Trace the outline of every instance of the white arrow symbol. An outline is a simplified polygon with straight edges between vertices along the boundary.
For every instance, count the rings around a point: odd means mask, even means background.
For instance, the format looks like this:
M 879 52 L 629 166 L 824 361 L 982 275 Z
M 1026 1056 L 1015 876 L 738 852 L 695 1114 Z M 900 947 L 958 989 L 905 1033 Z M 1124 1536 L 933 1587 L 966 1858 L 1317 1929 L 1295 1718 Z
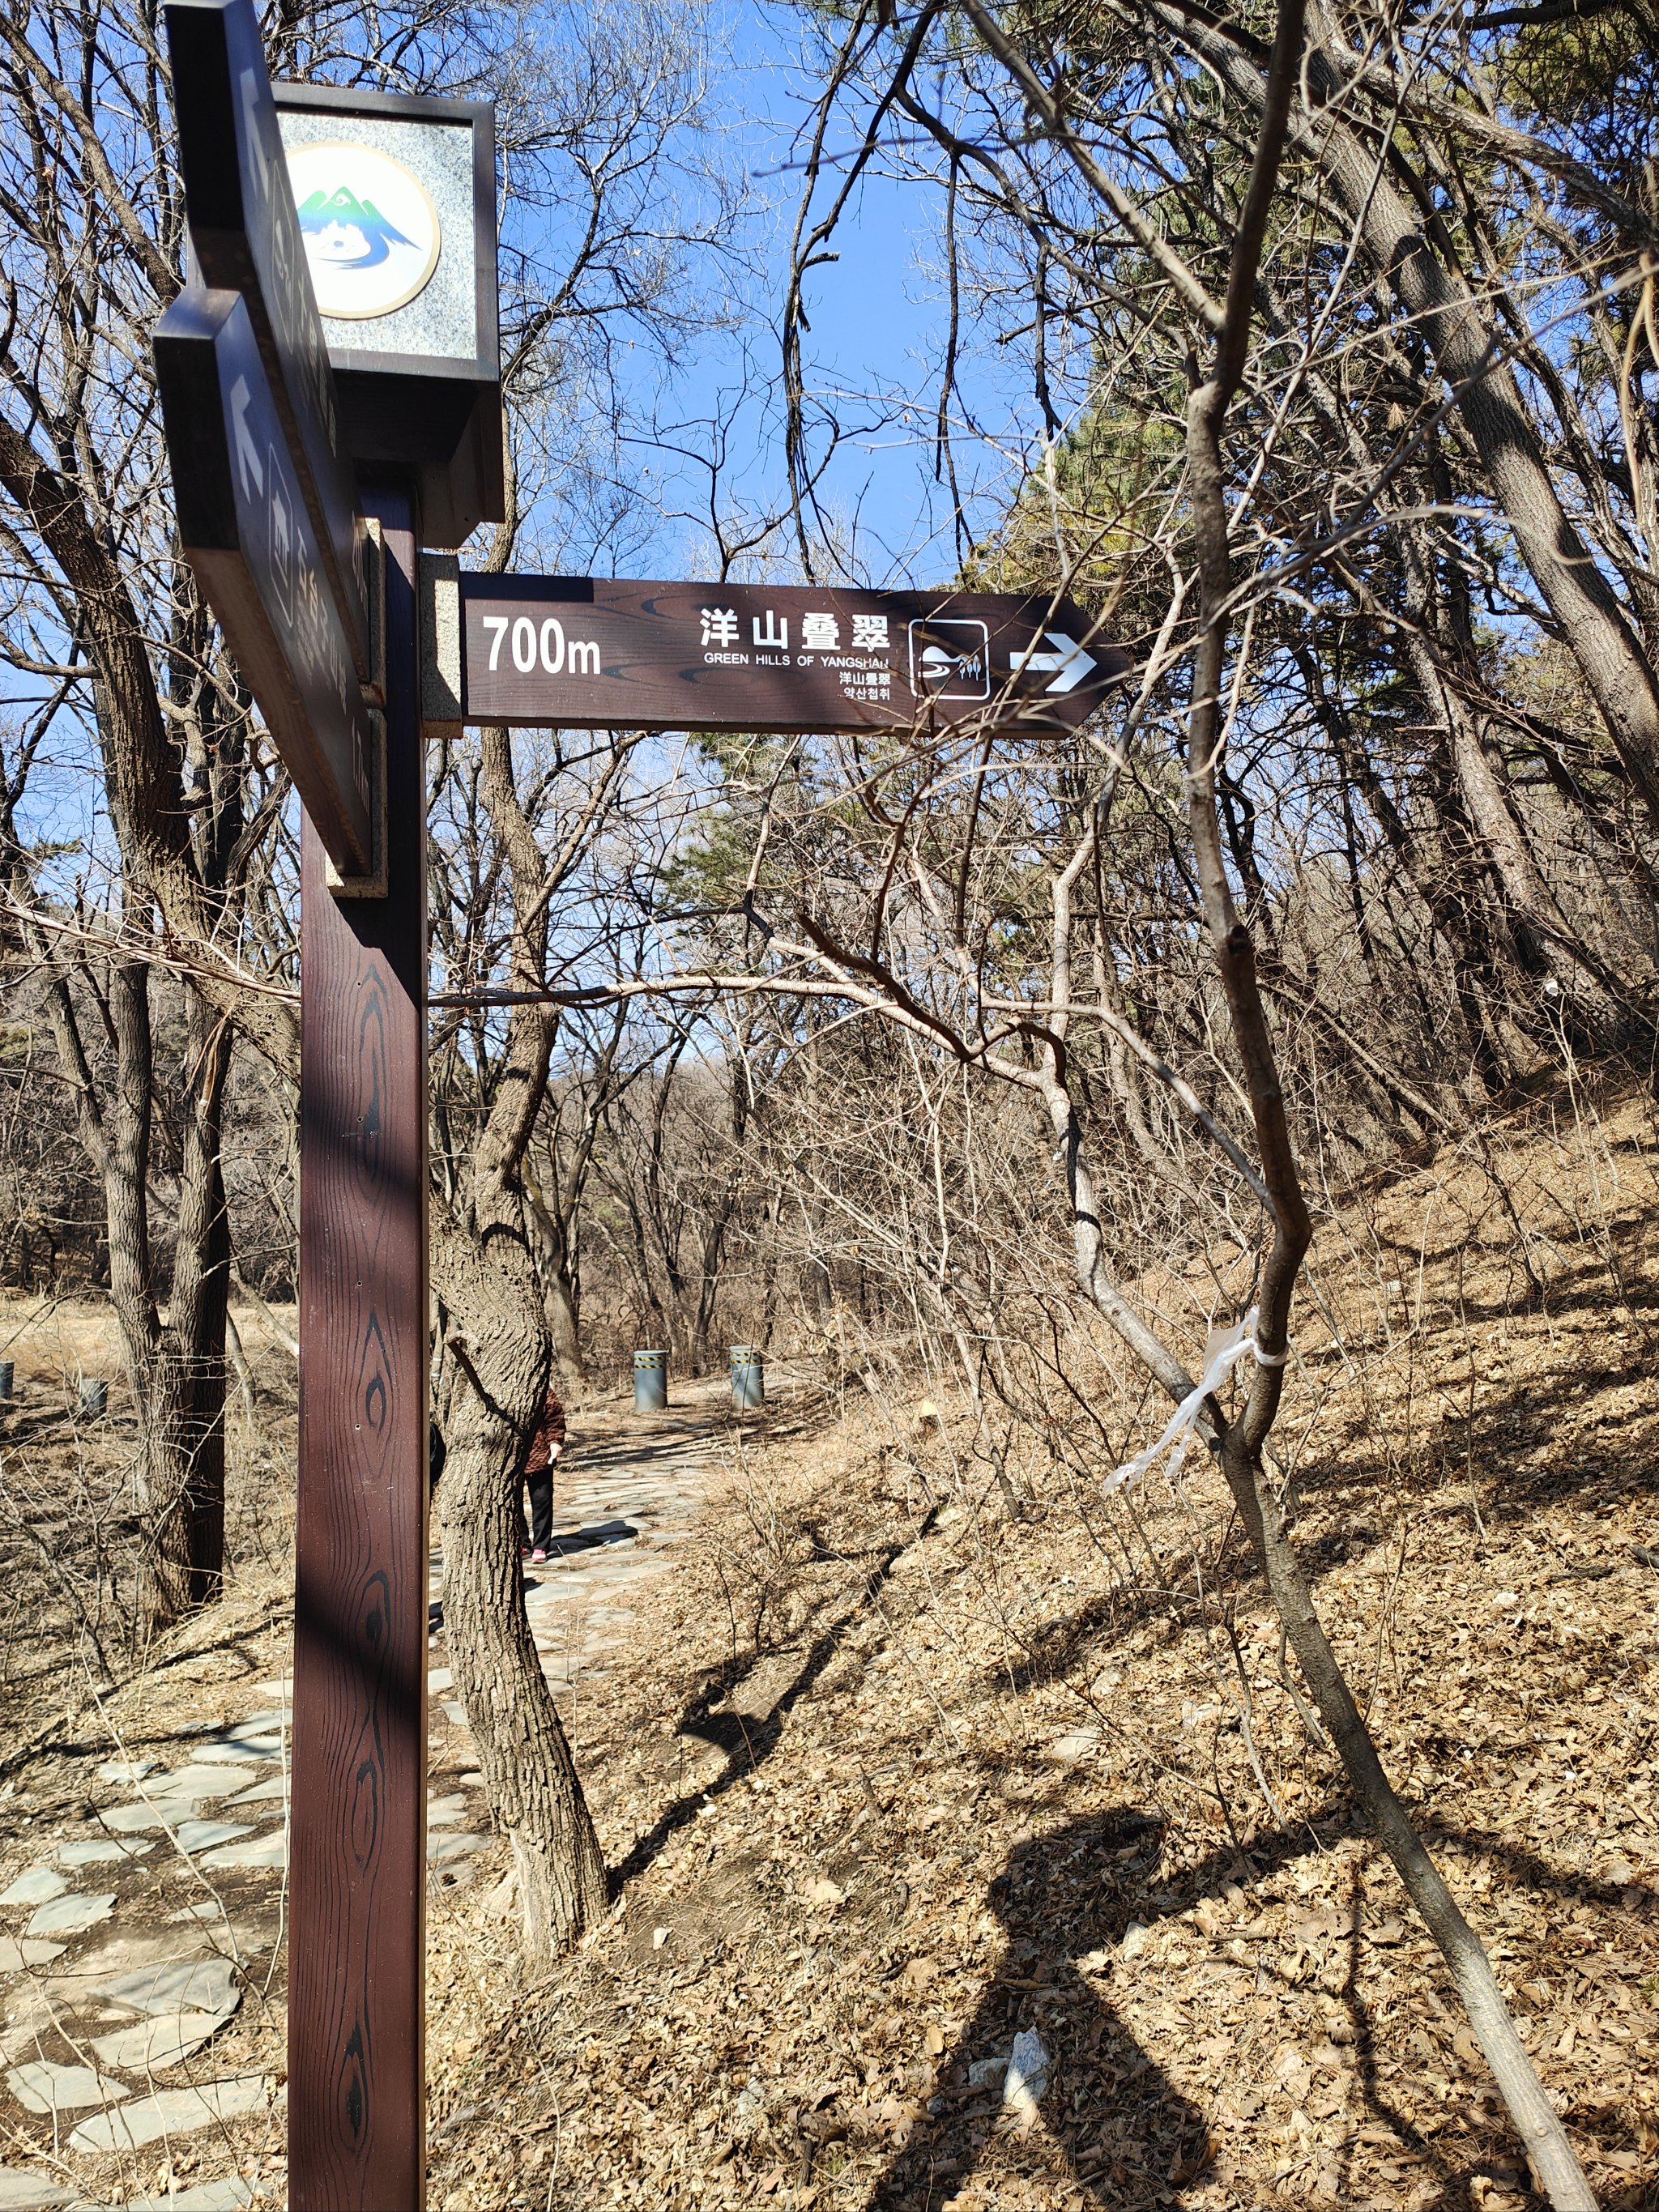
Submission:
M 1013 655 L 1012 664 L 1015 672 L 1034 674 L 1054 673 L 1056 680 L 1045 686 L 1047 694 L 1061 694 L 1071 691 L 1097 665 L 1095 659 L 1067 635 L 1050 631 L 1046 634 L 1048 643 L 1059 649 L 1054 653 L 1040 652 L 1033 647 Z
M 264 472 L 258 447 L 248 428 L 247 415 L 252 396 L 245 376 L 238 376 L 230 395 L 234 418 L 238 465 L 245 495 L 251 500 L 264 494 Z

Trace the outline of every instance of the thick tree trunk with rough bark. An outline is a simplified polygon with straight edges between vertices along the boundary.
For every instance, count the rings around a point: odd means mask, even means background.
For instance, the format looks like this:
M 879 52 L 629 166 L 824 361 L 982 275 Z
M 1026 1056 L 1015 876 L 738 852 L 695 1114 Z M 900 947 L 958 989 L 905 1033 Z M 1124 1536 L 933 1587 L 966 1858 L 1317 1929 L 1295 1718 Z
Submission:
M 446 1339 L 445 1466 L 435 1501 L 444 1548 L 446 1628 L 453 1668 L 475 1736 L 492 1810 L 514 1848 L 527 1955 L 543 1962 L 574 1942 L 605 1910 L 608 1890 L 603 1856 L 526 1615 L 520 1557 L 520 1479 L 555 1365 L 555 1341 L 537 1249 L 547 1218 L 524 1185 L 524 1164 L 545 1092 L 555 1018 L 546 1006 L 519 1006 L 510 1018 L 490 1110 L 476 1146 L 464 1219 L 434 1194 L 433 1279 L 448 1320 Z M 523 982 L 540 974 L 547 945 L 548 867 L 516 794 L 508 732 L 494 726 L 481 732 L 483 795 L 510 872 L 517 913 L 532 918 L 514 934 L 514 977 Z
M 530 1958 L 544 1961 L 574 1943 L 605 1910 L 607 1893 L 604 1860 L 526 1614 L 520 1550 L 520 1475 L 552 1369 L 551 1346 L 531 1257 L 509 1223 L 500 1219 L 477 1240 L 448 1225 L 434 1231 L 434 1267 L 451 1321 L 445 1429 L 447 1455 L 435 1502 L 443 1544 L 445 1627 L 456 1684 L 473 1731 L 492 1810 L 512 1842 L 519 1877 L 526 1950 Z

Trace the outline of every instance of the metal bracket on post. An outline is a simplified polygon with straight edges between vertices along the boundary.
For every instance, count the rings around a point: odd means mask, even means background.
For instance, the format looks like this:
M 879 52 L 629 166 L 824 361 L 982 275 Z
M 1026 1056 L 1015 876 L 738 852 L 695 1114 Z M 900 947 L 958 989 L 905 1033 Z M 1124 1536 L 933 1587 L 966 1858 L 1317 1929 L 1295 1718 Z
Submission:
M 462 690 L 462 644 L 458 559 L 453 554 L 422 552 L 420 556 L 419 586 L 422 664 L 422 717 L 427 738 L 441 741 L 459 739 L 463 726 Z
M 386 799 L 386 734 L 385 716 L 380 711 L 370 708 L 368 712 L 371 746 L 370 775 L 370 806 L 374 872 L 362 876 L 342 876 L 331 859 L 326 862 L 326 880 L 329 891 L 337 898 L 384 898 L 388 895 L 385 833 Z
M 373 708 L 385 708 L 386 694 L 386 550 L 384 536 L 379 518 L 368 517 L 363 521 L 362 578 L 368 636 L 368 672 L 362 687 L 367 703 Z
M 365 592 L 371 675 L 363 686 L 370 735 L 369 790 L 373 870 L 366 876 L 342 876 L 331 859 L 326 865 L 326 886 L 336 898 L 383 898 L 388 895 L 385 829 L 386 799 L 386 728 L 383 709 L 386 696 L 386 547 L 379 520 L 368 517 L 365 548 Z

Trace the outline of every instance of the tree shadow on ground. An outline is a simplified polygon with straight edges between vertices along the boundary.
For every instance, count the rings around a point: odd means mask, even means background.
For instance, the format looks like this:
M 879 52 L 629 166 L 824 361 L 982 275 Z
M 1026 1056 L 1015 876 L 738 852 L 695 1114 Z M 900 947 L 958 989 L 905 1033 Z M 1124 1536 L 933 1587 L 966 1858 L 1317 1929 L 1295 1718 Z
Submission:
M 999 2182 L 1080 2186 L 1086 2202 L 1126 2212 L 1182 2203 L 1186 2185 L 1202 2184 L 1212 2145 L 1207 2116 L 1177 2089 L 1073 1963 L 1090 1952 L 1118 1947 L 1132 1917 L 1149 1925 L 1318 1850 L 1352 1829 L 1348 1808 L 1334 1802 L 1288 1828 L 1257 1834 L 1246 1857 L 1224 1845 L 1191 1868 L 1161 1868 L 1162 1823 L 1139 1809 L 1121 1806 L 1019 1844 L 988 1894 L 1007 1936 L 1000 1972 L 937 2069 L 939 2087 L 865 2199 L 866 2212 L 935 2212 L 976 2173 L 994 2205 Z M 1413 2162 L 1419 2212 L 1468 2212 L 1485 2182 L 1525 2190 L 1521 2148 L 1482 2064 L 1452 2055 L 1447 2061 L 1456 2119 L 1425 2131 L 1402 2106 L 1380 2061 L 1370 2008 L 1359 1988 L 1361 1933 L 1357 1922 L 1346 1938 L 1347 1975 L 1331 2002 L 1348 2013 L 1358 2096 L 1370 2121 L 1382 2123 Z M 965 2076 L 975 2062 L 1006 2057 L 1017 2032 L 1036 2027 L 1052 2058 L 1037 2124 L 1027 2135 L 1001 2110 L 1002 2074 L 977 2089 Z M 1356 2138 L 1328 2152 L 1331 2169 L 1320 2203 L 1358 2205 L 1378 2201 L 1353 2170 Z M 1539 1860 L 1471 1835 L 1471 1848 L 1514 1858 L 1519 1873 L 1552 1888 L 1579 1886 Z M 1620 2134 L 1614 2121 L 1576 2111 L 1571 2118 L 1581 2150 Z M 1382 1862 L 1370 1869 L 1382 1886 L 1385 1911 L 1410 1912 Z M 1650 2212 L 1640 2186 L 1603 2200 L 1618 2212 Z M 1273 2201 L 1310 2201 L 1310 2176 L 1289 2177 L 1295 2197 Z M 1277 1978 L 1278 1966 L 1263 1951 L 1256 1969 Z
M 705 1680 L 704 1686 L 683 1709 L 672 1733 L 702 1740 L 722 1753 L 726 1766 L 715 1778 L 684 1792 L 665 1809 L 609 1875 L 612 1896 L 647 1868 L 675 1832 L 690 1823 L 705 1802 L 714 1801 L 765 1761 L 777 1746 L 792 1705 L 812 1687 L 841 1650 L 847 1635 L 864 1619 L 900 1557 L 932 1528 L 934 1516 L 930 1511 L 912 1537 L 882 1546 L 873 1556 L 854 1592 L 819 1630 L 800 1656 L 799 1663 L 769 1696 L 765 1713 L 745 1712 L 726 1703 L 732 1688 L 761 1663 L 755 1654 L 733 1661 Z
M 1124 2208 L 1173 2203 L 1208 2158 L 1205 2118 L 1166 2078 L 1110 2006 L 1103 2002 L 1072 1961 L 1121 1941 L 1129 1911 L 1119 1873 L 1133 1868 L 1143 1880 L 1161 1848 L 1161 1823 L 1137 1809 L 1121 1807 L 1019 1844 L 991 1888 L 990 1900 L 1006 1933 L 1002 1969 L 939 2067 L 940 2090 L 891 2159 L 866 2199 L 869 2212 L 932 2212 L 980 2171 L 994 2202 L 998 2179 L 1077 2182 L 1091 2203 Z M 1038 2120 L 1025 2132 L 1018 2116 L 1002 2111 L 1002 2073 L 977 2087 L 966 2077 L 975 2063 L 1006 2057 L 1017 2032 L 1036 2027 L 1051 2057 Z

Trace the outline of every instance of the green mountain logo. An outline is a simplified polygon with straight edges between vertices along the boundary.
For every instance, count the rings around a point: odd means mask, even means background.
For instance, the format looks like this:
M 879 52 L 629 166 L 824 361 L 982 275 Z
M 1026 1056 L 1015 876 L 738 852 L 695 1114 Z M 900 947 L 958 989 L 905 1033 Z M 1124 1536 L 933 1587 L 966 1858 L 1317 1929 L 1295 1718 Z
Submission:
M 366 270 L 386 261 L 393 245 L 413 246 L 368 199 L 361 199 L 343 185 L 328 194 L 319 189 L 309 194 L 298 209 L 299 223 L 310 257 L 337 270 Z

